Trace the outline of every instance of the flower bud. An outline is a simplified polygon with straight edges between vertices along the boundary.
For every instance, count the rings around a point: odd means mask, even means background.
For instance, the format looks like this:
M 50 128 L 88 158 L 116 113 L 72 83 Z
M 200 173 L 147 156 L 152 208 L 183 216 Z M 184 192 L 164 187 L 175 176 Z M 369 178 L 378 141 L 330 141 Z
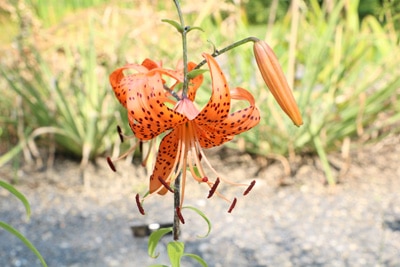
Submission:
M 299 111 L 298 107 L 284 75 L 281 67 L 276 56 L 273 51 L 266 42 L 260 40 L 255 42 L 253 47 L 257 64 L 263 78 L 268 87 L 276 100 L 284 112 L 289 116 L 296 126 L 299 126 L 303 124 L 302 118 Z

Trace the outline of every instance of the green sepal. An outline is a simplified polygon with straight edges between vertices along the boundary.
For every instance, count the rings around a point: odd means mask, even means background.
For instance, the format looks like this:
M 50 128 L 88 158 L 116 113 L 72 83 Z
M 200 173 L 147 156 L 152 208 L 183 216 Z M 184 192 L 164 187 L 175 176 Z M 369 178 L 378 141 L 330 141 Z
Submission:
M 161 228 L 151 233 L 149 237 L 148 248 L 148 255 L 153 258 L 157 258 L 159 254 L 158 252 L 156 255 L 155 251 L 156 247 L 163 236 L 173 231 L 173 228 L 171 227 L 167 227 L 169 228 Z
M 177 31 L 181 33 L 184 31 L 183 27 L 176 21 L 168 19 L 162 19 L 162 23 L 163 22 L 167 23 L 171 25 L 175 28 L 176 28 Z

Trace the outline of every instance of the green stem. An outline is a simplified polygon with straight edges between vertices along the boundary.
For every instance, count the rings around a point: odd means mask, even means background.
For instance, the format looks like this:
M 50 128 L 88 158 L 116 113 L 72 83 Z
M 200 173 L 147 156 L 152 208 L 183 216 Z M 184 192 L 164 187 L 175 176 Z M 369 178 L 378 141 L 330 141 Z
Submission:
M 182 92 L 182 98 L 186 97 L 188 89 L 188 73 L 187 44 L 187 40 L 186 35 L 190 27 L 185 26 L 185 25 L 182 13 L 179 2 L 179 0 L 174 0 L 175 5 L 177 10 L 180 22 L 182 29 L 181 34 L 182 38 L 183 60 L 184 76 Z M 174 210 L 173 233 L 173 238 L 175 241 L 179 240 L 180 230 L 180 221 L 179 217 L 177 213 L 177 209 L 180 208 L 181 172 L 175 180 L 174 185 Z
M 211 56 L 215 58 L 216 57 L 232 49 L 242 45 L 249 42 L 258 42 L 259 40 L 258 38 L 254 37 L 248 37 L 244 39 L 243 39 L 232 44 L 220 50 L 218 50 L 216 49 Z M 196 69 L 198 69 L 203 66 L 206 62 L 206 60 L 204 60 L 198 64 L 195 68 Z
M 183 15 L 181 10 L 180 5 L 178 0 L 174 0 L 175 6 L 176 6 L 179 17 L 180 23 L 182 27 L 181 35 L 182 37 L 183 58 L 184 78 L 183 83 L 182 94 L 182 98 L 186 97 L 187 94 L 189 81 L 188 80 L 188 71 L 187 44 L 187 36 L 186 38 L 189 28 L 190 30 L 189 26 L 186 26 L 184 22 Z

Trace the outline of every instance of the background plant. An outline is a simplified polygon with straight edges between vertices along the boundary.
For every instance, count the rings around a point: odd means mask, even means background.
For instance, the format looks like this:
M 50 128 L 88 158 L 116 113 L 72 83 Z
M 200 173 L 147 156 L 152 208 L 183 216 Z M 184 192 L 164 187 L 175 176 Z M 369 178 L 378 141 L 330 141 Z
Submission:
M 218 59 L 229 73 L 232 85 L 240 84 L 253 90 L 263 113 L 263 120 L 257 130 L 241 136 L 235 146 L 250 152 L 268 156 L 275 155 L 318 154 L 321 158 L 330 182 L 335 182 L 328 166 L 327 152 L 340 150 L 349 139 L 358 144 L 376 140 L 389 132 L 398 132 L 398 82 L 399 72 L 397 66 L 399 52 L 397 24 L 399 16 L 386 7 L 394 4 L 387 0 L 376 16 L 371 16 L 369 12 L 359 13 L 366 3 L 340 1 L 329 7 L 318 0 L 307 1 L 293 1 L 291 8 L 281 2 L 276 10 L 271 7 L 269 16 L 278 19 L 266 29 L 266 18 L 254 21 L 252 15 L 260 1 L 254 1 L 250 4 L 235 5 L 230 2 L 206 1 L 200 10 L 198 6 L 189 2 L 185 4 L 185 15 L 188 19 L 188 24 L 220 28 L 206 37 L 200 33 L 190 36 L 191 49 L 194 61 L 201 61 L 199 48 L 209 40 L 209 52 L 213 49 L 213 44 L 223 47 L 235 40 L 251 35 L 264 34 L 280 58 L 286 71 L 306 120 L 305 127 L 294 129 L 289 121 L 284 119 L 262 85 L 261 77 L 253 71 L 254 63 L 250 47 L 243 47 Z M 169 38 L 167 26 L 161 23 L 162 14 L 155 13 L 149 3 L 142 1 L 121 2 L 115 5 L 99 2 L 82 1 L 81 5 L 60 0 L 55 7 L 53 2 L 37 1 L 19 2 L 19 6 L 9 4 L 7 8 L 2 5 L 2 14 L 7 13 L 19 26 L 20 38 L 15 41 L 16 49 L 4 50 L 1 63 L 2 87 L 11 89 L 2 95 L 1 138 L 8 141 L 2 145 L 2 151 L 9 152 L 0 157 L 1 165 L 23 152 L 26 160 L 35 149 L 31 142 L 34 138 L 41 147 L 46 147 L 83 158 L 83 163 L 102 155 L 111 148 L 116 136 L 113 130 L 122 116 L 112 96 L 105 73 L 121 63 L 137 61 L 151 55 L 169 61 L 177 62 L 179 55 L 169 56 L 168 48 L 180 44 Z M 152 4 L 163 10 L 173 10 L 172 2 L 152 1 Z M 50 12 L 39 12 L 44 8 L 61 10 L 55 19 L 48 18 Z M 151 14 L 155 19 L 151 21 L 141 19 Z M 164 44 L 158 51 L 152 48 L 160 43 Z M 249 22 L 265 23 L 261 26 Z M 146 34 L 151 29 L 154 35 Z M 20 108 L 14 109 L 16 103 Z

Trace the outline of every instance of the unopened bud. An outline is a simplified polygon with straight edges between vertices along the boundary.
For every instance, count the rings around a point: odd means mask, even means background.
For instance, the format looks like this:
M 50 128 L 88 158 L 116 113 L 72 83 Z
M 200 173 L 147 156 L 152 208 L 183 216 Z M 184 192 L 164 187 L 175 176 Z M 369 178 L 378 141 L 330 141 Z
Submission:
M 266 42 L 260 40 L 255 42 L 253 47 L 257 64 L 263 78 L 268 87 L 276 100 L 284 112 L 289 116 L 296 126 L 299 126 L 303 124 L 302 118 L 299 111 L 298 107 L 284 75 L 281 67 L 276 56 L 273 51 Z

